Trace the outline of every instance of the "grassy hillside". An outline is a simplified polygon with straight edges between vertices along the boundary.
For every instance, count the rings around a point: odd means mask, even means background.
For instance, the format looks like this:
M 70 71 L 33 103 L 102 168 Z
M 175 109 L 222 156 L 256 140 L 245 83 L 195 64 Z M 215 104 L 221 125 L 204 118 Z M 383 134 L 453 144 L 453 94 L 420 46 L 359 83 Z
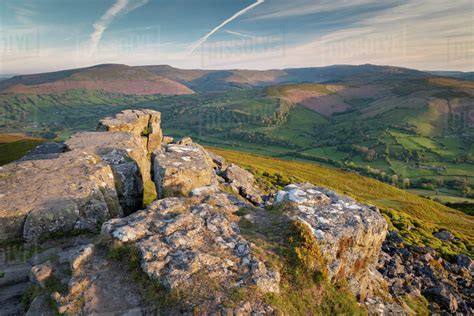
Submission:
M 32 137 L 22 134 L 8 134 L 0 134 L 0 166 L 23 157 L 26 153 L 40 144 L 45 141 L 42 139 Z
M 383 213 L 390 222 L 393 229 L 397 229 L 410 243 L 431 246 L 448 256 L 463 252 L 473 255 L 474 233 L 474 218 L 435 202 L 396 188 L 378 181 L 355 174 L 301 162 L 293 162 L 243 153 L 238 151 L 210 148 L 214 152 L 225 157 L 228 161 L 233 162 L 250 169 L 263 181 L 283 184 L 291 180 L 307 181 L 314 184 L 330 188 L 342 194 L 348 195 L 362 202 L 375 205 L 381 209 Z M 447 229 L 460 239 L 453 242 L 442 242 L 431 235 L 441 229 Z

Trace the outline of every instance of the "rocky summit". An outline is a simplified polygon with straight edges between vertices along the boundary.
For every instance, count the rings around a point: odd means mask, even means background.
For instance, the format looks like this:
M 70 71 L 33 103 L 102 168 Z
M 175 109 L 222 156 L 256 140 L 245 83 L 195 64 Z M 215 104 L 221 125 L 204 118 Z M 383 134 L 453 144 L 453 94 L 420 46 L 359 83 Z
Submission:
M 394 231 L 389 231 L 387 222 L 376 207 L 364 204 L 325 188 L 306 183 L 293 183 L 277 189 L 267 187 L 255 175 L 186 138 L 174 142 L 160 131 L 161 113 L 145 109 L 125 111 L 100 121 L 97 131 L 77 133 L 63 143 L 42 144 L 20 160 L 0 168 L 0 236 L 2 251 L 0 266 L 0 315 L 50 315 L 57 314 L 112 315 L 199 314 L 203 315 L 332 314 L 410 315 L 419 313 L 422 305 L 435 314 L 473 314 L 472 291 L 473 264 L 471 258 L 462 254 L 450 261 L 444 260 L 433 249 L 409 245 Z M 156 195 L 150 204 L 144 196 Z M 450 238 L 448 232 L 438 238 Z

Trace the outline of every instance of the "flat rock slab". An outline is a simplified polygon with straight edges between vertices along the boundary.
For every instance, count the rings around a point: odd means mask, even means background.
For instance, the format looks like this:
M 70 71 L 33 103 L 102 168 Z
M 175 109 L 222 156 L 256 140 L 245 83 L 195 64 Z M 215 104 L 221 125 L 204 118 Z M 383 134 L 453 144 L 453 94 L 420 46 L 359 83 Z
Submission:
M 207 186 L 217 182 L 212 160 L 205 150 L 201 146 L 192 143 L 184 145 L 172 144 L 166 145 L 162 150 L 154 152 L 153 164 L 154 178 L 159 198 L 175 196 L 186 196 L 195 188 Z

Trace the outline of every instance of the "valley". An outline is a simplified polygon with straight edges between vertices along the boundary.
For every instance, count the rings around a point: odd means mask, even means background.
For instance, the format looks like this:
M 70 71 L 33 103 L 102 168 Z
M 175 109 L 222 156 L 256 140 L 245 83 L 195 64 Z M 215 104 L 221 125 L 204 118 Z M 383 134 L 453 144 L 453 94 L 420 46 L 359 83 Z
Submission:
M 263 71 L 217 71 L 185 70 L 164 66 L 129 67 L 120 65 L 102 65 L 95 69 L 75 70 L 46 75 L 21 76 L 1 82 L 4 89 L 0 95 L 0 108 L 3 112 L 0 132 L 25 132 L 37 137 L 62 141 L 77 131 L 94 130 L 97 119 L 106 115 L 112 115 L 126 108 L 149 108 L 161 111 L 164 119 L 163 130 L 174 137 L 190 136 L 203 144 L 289 160 L 306 161 L 335 168 L 357 172 L 443 203 L 472 204 L 474 195 L 473 97 L 474 89 L 472 81 L 448 78 L 408 69 L 367 65 Z M 87 86 L 59 91 L 38 91 L 31 88 L 63 81 L 77 82 L 85 79 L 116 82 L 119 77 L 133 85 L 134 80 L 142 80 L 145 73 L 152 82 L 158 77 L 175 82 L 178 87 L 186 86 L 195 93 L 183 94 L 181 88 L 173 95 L 156 94 L 154 88 L 146 93 L 114 92 L 99 84 L 94 90 Z M 29 90 L 17 90 L 19 85 L 30 86 Z

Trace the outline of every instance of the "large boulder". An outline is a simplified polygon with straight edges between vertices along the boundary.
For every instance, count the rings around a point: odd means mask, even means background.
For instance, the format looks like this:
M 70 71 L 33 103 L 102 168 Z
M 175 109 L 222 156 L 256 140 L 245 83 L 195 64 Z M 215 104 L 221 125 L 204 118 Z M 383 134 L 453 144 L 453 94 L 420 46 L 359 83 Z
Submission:
M 77 151 L 72 151 L 61 154 L 54 159 L 31 160 L 14 162 L 0 168 L 0 192 L 2 192 L 0 200 L 0 240 L 13 239 L 22 237 L 28 240 L 35 239 L 43 235 L 55 232 L 66 232 L 75 229 L 95 229 L 103 222 L 111 217 L 122 216 L 123 212 L 119 203 L 115 186 L 113 172 L 109 164 L 105 163 L 98 157 L 85 152 Z
M 259 189 L 255 184 L 255 179 L 253 175 L 249 172 L 238 166 L 234 164 L 230 164 L 222 173 L 223 178 L 226 180 L 234 191 L 250 201 L 255 205 L 259 205 L 263 203 L 263 201 L 261 197 L 262 193 Z M 215 155 L 213 161 L 217 164 L 221 161 L 221 166 L 224 165 L 223 160 L 219 160 Z
M 227 193 L 217 192 L 206 196 L 187 198 L 167 198 L 153 202 L 147 209 L 133 214 L 125 218 L 111 220 L 103 224 L 102 232 L 118 241 L 131 244 L 138 249 L 143 271 L 151 278 L 158 281 L 170 290 L 178 290 L 184 293 L 191 293 L 199 287 L 202 291 L 203 282 L 214 285 L 206 291 L 217 291 L 212 295 L 217 302 L 230 290 L 246 285 L 253 285 L 263 292 L 279 292 L 279 274 L 269 268 L 252 254 L 252 246 L 240 233 L 237 223 L 229 220 L 229 215 L 239 209 Z
M 341 196 L 332 191 L 309 184 L 293 184 L 287 186 L 276 194 L 274 205 L 283 204 L 289 205 L 289 215 L 293 218 L 302 222 L 310 228 L 316 238 L 327 265 L 329 277 L 334 282 L 347 281 L 354 294 L 362 301 L 373 294 L 382 278 L 375 269 L 382 243 L 387 233 L 387 222 L 375 207 L 360 204 L 349 198 Z
M 159 149 L 161 145 L 163 137 L 162 131 L 160 126 L 161 120 L 161 113 L 157 111 L 146 109 L 141 109 L 139 110 L 125 110 L 119 113 L 114 117 L 108 117 L 100 120 L 98 128 L 111 132 L 128 132 L 141 137 L 142 143 L 145 149 L 150 153 L 157 149 Z
M 174 196 L 187 196 L 192 190 L 196 188 L 210 185 L 216 182 L 216 178 L 211 159 L 205 150 L 200 146 L 193 143 L 183 145 L 175 144 L 166 145 L 163 149 L 154 153 L 153 162 L 153 168 L 154 180 L 159 198 Z

